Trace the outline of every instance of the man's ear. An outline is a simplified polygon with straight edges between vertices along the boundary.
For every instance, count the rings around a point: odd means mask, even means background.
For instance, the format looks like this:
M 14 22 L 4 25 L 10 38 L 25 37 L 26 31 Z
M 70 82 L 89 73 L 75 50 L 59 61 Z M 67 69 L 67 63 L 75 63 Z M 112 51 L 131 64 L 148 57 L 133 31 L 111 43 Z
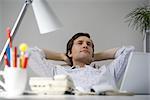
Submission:
M 70 57 L 72 57 L 72 55 L 69 51 L 67 55 Z

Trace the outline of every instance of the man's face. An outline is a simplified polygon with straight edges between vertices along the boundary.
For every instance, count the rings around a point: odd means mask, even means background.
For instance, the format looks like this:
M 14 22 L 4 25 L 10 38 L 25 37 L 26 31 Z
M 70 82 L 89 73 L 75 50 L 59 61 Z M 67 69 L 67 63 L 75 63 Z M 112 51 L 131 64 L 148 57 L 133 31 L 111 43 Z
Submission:
M 74 41 L 72 48 L 72 54 L 71 52 L 70 57 L 72 57 L 72 60 L 73 62 L 78 61 L 82 62 L 86 64 L 90 64 L 92 60 L 93 56 L 93 48 L 92 47 L 93 43 L 91 39 L 85 36 L 81 36 L 76 39 Z

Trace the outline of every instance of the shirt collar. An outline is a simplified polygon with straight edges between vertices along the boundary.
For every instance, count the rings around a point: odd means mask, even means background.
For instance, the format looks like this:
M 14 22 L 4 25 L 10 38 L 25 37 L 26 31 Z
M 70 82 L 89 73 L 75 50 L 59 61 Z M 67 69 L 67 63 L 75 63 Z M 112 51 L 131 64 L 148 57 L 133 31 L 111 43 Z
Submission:
M 71 69 L 82 68 L 80 66 L 76 65 L 77 66 L 72 66 Z M 85 65 L 84 68 L 88 67 L 90 65 Z

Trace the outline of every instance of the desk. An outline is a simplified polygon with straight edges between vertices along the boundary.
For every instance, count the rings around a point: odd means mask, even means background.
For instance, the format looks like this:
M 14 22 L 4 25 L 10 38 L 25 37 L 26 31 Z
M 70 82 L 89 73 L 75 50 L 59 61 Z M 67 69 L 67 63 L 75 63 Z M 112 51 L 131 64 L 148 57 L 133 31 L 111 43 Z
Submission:
M 82 96 L 74 95 L 24 95 L 22 96 L 15 97 L 9 98 L 11 97 L 6 98 L 4 97 L 0 97 L 0 100 L 6 100 L 10 99 L 21 100 L 150 100 L 150 95 L 142 95 L 126 96 L 103 96 L 99 95 L 101 96 L 93 95 L 94 96 L 86 95 Z

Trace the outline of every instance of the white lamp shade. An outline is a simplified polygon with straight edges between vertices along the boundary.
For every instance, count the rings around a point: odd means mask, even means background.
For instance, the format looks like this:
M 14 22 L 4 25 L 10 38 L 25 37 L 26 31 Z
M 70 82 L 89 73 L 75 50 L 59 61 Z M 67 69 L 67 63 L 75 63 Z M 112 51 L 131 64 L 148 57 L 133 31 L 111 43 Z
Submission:
M 60 22 L 55 14 L 50 7 L 46 1 L 47 0 L 33 0 L 32 4 L 34 15 L 35 13 L 35 17 L 39 28 L 39 30 L 41 34 L 50 32 L 54 31 L 58 29 L 62 26 L 61 22 Z

